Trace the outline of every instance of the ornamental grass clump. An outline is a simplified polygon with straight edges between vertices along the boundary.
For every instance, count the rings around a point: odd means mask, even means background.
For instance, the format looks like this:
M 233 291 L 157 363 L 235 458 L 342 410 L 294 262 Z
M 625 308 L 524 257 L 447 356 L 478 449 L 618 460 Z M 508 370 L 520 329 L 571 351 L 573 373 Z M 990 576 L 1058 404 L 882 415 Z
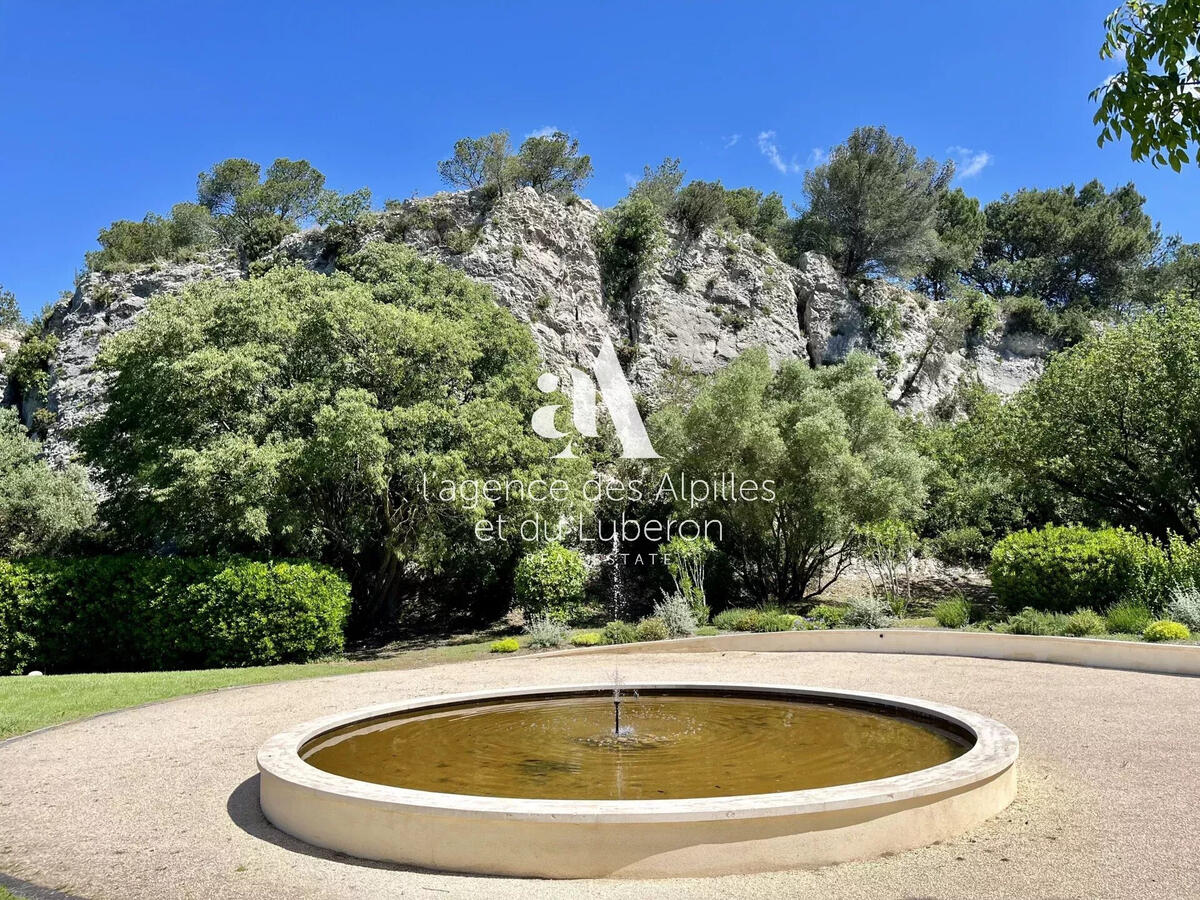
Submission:
M 1153 618 L 1151 611 L 1144 602 L 1136 600 L 1124 600 L 1110 606 L 1106 614 L 1107 629 L 1109 633 L 1118 634 L 1141 634 Z
M 959 596 L 940 601 L 934 608 L 933 615 L 940 627 L 957 629 L 965 627 L 970 622 L 970 604 L 963 598 Z
M 1044 612 L 1027 607 L 1020 612 L 1009 617 L 1005 629 L 1008 633 L 1020 635 L 1055 636 L 1065 635 L 1069 618 L 1067 614 Z

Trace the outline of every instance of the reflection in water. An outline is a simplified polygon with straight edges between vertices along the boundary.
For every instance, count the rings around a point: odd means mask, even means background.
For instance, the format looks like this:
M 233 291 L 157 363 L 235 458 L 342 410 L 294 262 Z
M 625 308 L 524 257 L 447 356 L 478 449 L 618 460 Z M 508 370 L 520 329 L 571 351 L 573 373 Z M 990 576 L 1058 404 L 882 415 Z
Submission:
M 317 738 L 302 750 L 308 763 L 331 773 L 369 782 L 446 793 L 549 799 L 664 799 L 723 796 L 808 789 L 893 776 L 939 764 L 961 755 L 967 748 L 964 740 L 918 722 L 876 711 L 778 699 L 624 693 L 621 698 L 622 734 L 613 735 L 613 698 L 606 695 L 498 702 L 471 706 L 430 709 L 346 727 Z

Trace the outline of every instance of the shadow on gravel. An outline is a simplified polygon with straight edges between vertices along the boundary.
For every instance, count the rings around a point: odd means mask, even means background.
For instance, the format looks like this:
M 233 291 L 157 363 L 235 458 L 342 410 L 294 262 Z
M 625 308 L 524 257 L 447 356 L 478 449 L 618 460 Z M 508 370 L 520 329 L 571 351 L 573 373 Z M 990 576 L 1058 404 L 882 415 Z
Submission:
M 368 868 L 451 877 L 456 874 L 364 859 L 316 847 L 282 832 L 268 822 L 262 812 L 259 803 L 259 776 L 255 775 L 238 785 L 228 798 L 226 808 L 230 819 L 242 830 L 253 837 L 290 851 L 319 859 L 328 860 Z M 484 875 L 472 875 L 473 879 L 491 877 Z

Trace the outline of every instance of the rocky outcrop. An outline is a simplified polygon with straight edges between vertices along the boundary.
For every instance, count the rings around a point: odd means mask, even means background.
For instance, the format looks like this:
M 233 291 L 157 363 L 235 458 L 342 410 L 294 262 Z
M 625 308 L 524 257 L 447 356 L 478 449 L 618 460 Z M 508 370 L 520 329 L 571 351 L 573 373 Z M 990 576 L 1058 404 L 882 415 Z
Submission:
M 1032 337 L 1007 335 L 999 328 L 977 337 L 967 349 L 928 349 L 936 311 L 926 299 L 887 282 L 848 282 L 823 257 L 809 252 L 791 267 L 751 235 L 730 230 L 709 230 L 692 240 L 668 224 L 668 242 L 656 267 L 637 286 L 636 305 L 645 311 L 635 328 L 605 297 L 592 236 L 602 212 L 588 200 L 561 201 L 526 188 L 506 195 L 487 209 L 468 193 L 444 194 L 391 206 L 360 239 L 404 241 L 428 258 L 439 260 L 490 286 L 497 300 L 531 328 L 548 369 L 586 368 L 605 337 L 617 344 L 634 389 L 653 401 L 664 373 L 674 366 L 705 374 L 715 371 L 748 347 L 764 346 L 774 361 L 798 358 L 815 365 L 836 363 L 857 349 L 879 357 L 879 372 L 896 407 L 919 413 L 932 409 L 966 379 L 978 379 L 991 389 L 1008 395 L 1039 373 L 1049 347 Z M 215 253 L 193 262 L 157 264 L 124 274 L 89 274 L 70 299 L 57 304 L 44 327 L 59 340 L 50 357 L 47 395 L 22 398 L 22 415 L 30 426 L 38 409 L 45 409 L 38 424 L 46 429 L 45 453 L 58 464 L 70 456 L 69 430 L 103 407 L 104 380 L 92 367 L 103 338 L 129 326 L 155 294 L 173 291 L 199 279 L 243 277 L 229 256 Z M 288 236 L 275 252 L 325 273 L 335 267 L 338 243 L 331 234 L 315 229 Z
M 81 280 L 73 295 L 56 303 L 44 326 L 44 331 L 58 339 L 47 363 L 48 375 L 45 396 L 37 393 L 19 398 L 22 417 L 28 427 L 44 430 L 43 452 L 52 465 L 66 464 L 74 450 L 68 432 L 102 410 L 105 379 L 93 366 L 103 338 L 131 326 L 153 295 L 175 291 L 191 283 L 210 278 L 234 279 L 242 276 L 238 267 L 225 253 L 214 253 L 192 262 L 155 264 L 129 272 L 109 274 L 91 273 Z M 48 411 L 44 414 L 34 421 L 38 410 Z

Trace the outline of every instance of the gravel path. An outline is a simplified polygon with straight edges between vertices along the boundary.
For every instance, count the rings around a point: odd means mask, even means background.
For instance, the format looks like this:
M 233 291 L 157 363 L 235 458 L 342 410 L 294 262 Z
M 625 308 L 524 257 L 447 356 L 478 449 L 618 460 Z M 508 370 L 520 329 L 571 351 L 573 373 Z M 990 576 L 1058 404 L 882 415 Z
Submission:
M 1029 663 L 958 658 L 840 653 L 735 653 L 731 652 L 504 659 L 259 686 L 187 698 L 77 723 L 0 746 L 0 872 L 85 898 L 319 898 L 440 897 L 600 898 L 689 897 L 940 898 L 1200 898 L 1200 831 L 1195 774 L 1200 763 L 1200 679 Z M 1010 725 L 1022 739 L 1018 798 L 1005 812 L 970 834 L 939 845 L 869 862 L 751 876 L 647 882 L 618 881 L 546 882 L 444 875 L 352 860 L 305 846 L 268 826 L 258 809 L 254 754 L 261 741 L 287 726 L 331 712 L 420 695 L 522 684 L 606 681 L 617 664 L 626 681 L 669 679 L 778 682 L 905 694 L 973 709 Z

